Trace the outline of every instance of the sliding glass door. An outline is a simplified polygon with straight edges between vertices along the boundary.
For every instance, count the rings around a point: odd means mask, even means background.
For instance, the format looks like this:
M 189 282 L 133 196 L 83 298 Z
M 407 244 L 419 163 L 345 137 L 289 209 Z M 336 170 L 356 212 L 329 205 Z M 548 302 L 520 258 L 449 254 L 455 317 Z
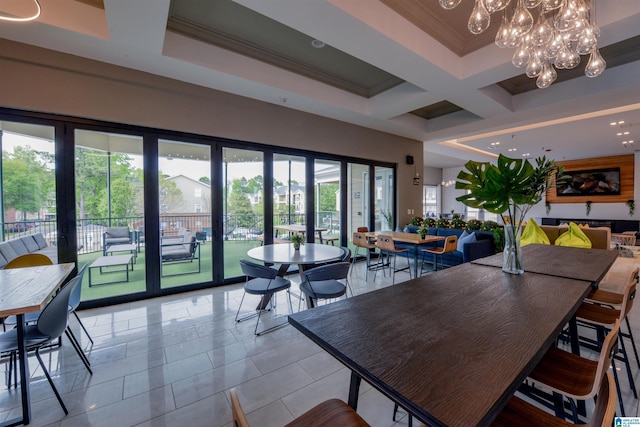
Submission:
M 159 232 L 160 238 L 160 258 L 161 288 L 165 288 L 213 281 L 212 247 L 212 212 L 211 165 L 211 149 L 209 145 L 173 141 L 162 139 L 158 141 Z
M 137 230 L 144 229 L 144 178 L 142 156 L 142 137 L 132 135 L 76 129 L 74 135 L 75 139 L 76 227 L 79 254 L 78 259 L 79 264 L 89 263 L 91 271 L 87 271 L 82 287 L 82 300 L 105 298 L 146 291 L 145 252 L 138 245 Z M 104 267 L 91 267 L 95 263 Z

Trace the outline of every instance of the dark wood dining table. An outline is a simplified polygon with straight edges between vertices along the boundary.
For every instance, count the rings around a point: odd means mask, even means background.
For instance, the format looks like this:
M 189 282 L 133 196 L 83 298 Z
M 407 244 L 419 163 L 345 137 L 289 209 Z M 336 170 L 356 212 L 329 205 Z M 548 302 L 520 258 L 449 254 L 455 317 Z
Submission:
M 532 244 L 522 247 L 524 272 L 531 272 L 561 277 L 590 281 L 595 287 L 601 281 L 617 257 L 617 251 L 602 249 L 591 249 L 567 247 L 551 245 Z M 472 261 L 472 263 L 497 267 L 502 267 L 502 253 Z
M 527 272 L 522 275 L 507 274 L 497 267 L 467 263 L 406 282 L 291 315 L 288 322 L 353 371 L 348 403 L 356 409 L 360 382 L 362 378 L 427 425 L 470 426 L 490 424 L 572 317 L 592 286 L 591 281 Z
M 10 426 L 30 423 L 31 417 L 29 379 L 30 377 L 27 359 L 26 344 L 24 338 L 24 314 L 43 309 L 52 296 L 62 285 L 73 270 L 74 263 L 59 264 L 42 266 L 0 270 L 0 317 L 15 315 L 17 319 L 18 348 L 22 411 L 22 417 L 5 421 L 0 426 Z

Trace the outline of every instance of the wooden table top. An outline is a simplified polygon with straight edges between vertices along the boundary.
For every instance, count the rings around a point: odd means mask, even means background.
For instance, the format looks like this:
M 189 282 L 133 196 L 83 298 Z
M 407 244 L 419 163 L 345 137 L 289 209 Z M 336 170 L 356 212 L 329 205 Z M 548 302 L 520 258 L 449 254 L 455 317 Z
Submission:
M 300 250 L 295 251 L 292 244 L 274 244 L 261 246 L 250 249 L 246 254 L 251 258 L 268 263 L 297 264 L 312 264 L 334 260 L 340 258 L 343 253 L 340 247 L 322 244 L 306 243 L 300 246 Z
M 432 242 L 437 241 L 445 240 L 445 237 L 442 236 L 426 235 L 425 238 L 420 238 L 420 235 L 416 233 L 412 233 L 389 231 L 376 231 L 374 232 L 370 232 L 362 233 L 368 238 L 373 238 L 379 235 L 386 235 L 391 237 L 395 241 L 406 243 L 420 244 Z
M 403 283 L 294 314 L 288 317 L 290 323 L 366 381 L 429 425 L 468 426 L 485 425 L 491 422 L 554 341 L 563 326 L 567 323 L 591 288 L 590 282 L 531 273 L 512 275 L 494 267 L 467 263 Z
M 74 263 L 66 263 L 52 265 L 0 270 L 0 317 L 37 311 L 43 308 L 51 297 L 73 270 Z
M 597 285 L 613 264 L 617 256 L 617 251 L 602 249 L 590 249 L 566 247 L 551 245 L 532 244 L 522 247 L 524 271 L 589 281 Z M 471 261 L 472 263 L 502 268 L 502 252 L 495 255 Z

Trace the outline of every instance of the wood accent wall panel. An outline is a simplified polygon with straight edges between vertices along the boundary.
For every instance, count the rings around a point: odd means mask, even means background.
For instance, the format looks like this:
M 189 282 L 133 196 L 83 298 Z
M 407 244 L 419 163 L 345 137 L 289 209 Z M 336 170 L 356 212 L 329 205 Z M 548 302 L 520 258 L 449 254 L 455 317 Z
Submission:
M 626 155 L 568 161 L 556 162 L 560 165 L 564 166 L 565 171 L 599 169 L 618 167 L 620 168 L 620 195 L 607 195 L 567 196 L 561 197 L 557 196 L 555 186 L 548 191 L 546 195 L 546 201 L 550 203 L 585 203 L 588 199 L 593 203 L 624 203 L 629 200 L 634 198 L 634 155 Z

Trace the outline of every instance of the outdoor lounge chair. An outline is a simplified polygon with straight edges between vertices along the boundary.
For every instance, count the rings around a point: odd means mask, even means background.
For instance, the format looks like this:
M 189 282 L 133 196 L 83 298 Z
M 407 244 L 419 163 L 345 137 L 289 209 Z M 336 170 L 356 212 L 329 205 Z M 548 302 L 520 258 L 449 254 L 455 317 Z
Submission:
M 200 273 L 201 269 L 200 252 L 200 248 L 199 243 L 194 235 L 190 232 L 185 232 L 182 241 L 177 241 L 173 239 L 169 242 L 162 241 L 161 250 L 162 269 L 161 273 L 162 277 L 167 277 L 185 274 Z M 164 268 L 166 264 L 193 262 L 196 261 L 197 269 L 193 270 L 175 272 L 166 274 L 164 272 Z
M 106 255 L 106 251 L 110 245 L 130 244 L 133 242 L 132 235 L 128 227 L 107 227 L 102 236 L 103 255 Z

